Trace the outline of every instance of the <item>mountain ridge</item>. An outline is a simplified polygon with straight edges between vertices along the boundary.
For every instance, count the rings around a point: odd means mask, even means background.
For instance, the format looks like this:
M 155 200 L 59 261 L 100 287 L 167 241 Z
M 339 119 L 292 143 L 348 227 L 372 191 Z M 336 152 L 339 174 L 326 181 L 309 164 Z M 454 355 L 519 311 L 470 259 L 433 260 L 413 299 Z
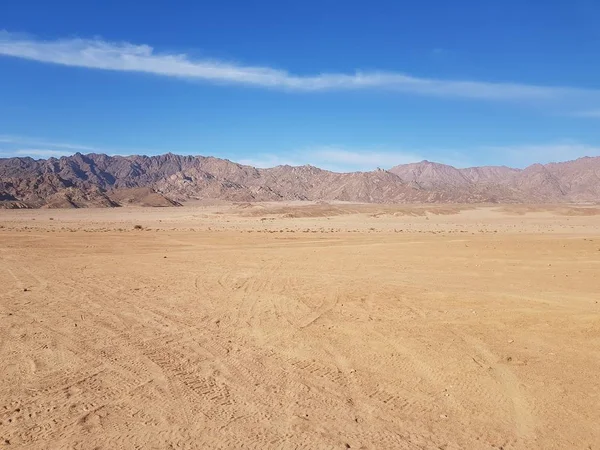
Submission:
M 172 153 L 152 156 L 141 155 L 113 156 L 96 153 L 76 154 L 59 158 L 35 159 L 28 157 L 0 158 L 0 205 L 4 207 L 105 207 L 134 205 L 157 206 L 174 206 L 191 199 L 218 199 L 232 201 L 271 201 L 294 200 L 370 202 L 375 203 L 491 203 L 600 202 L 600 157 L 583 157 L 572 161 L 544 164 L 534 164 L 522 169 L 499 166 L 480 166 L 461 168 L 425 160 L 420 162 L 394 166 L 388 170 L 380 169 L 361 172 L 333 172 L 310 165 L 298 166 L 282 165 L 264 169 L 210 156 L 177 155 Z

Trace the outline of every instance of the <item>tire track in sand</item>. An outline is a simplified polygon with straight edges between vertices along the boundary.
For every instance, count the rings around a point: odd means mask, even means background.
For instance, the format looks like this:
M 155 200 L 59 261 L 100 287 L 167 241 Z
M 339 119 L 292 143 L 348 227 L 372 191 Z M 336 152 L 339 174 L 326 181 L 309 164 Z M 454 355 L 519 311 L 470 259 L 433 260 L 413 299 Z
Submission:
M 503 394 L 512 402 L 513 412 L 513 420 L 516 432 L 517 440 L 516 444 L 525 444 L 535 439 L 535 425 L 536 421 L 528 400 L 521 387 L 521 382 L 514 372 L 507 365 L 502 363 L 500 358 L 489 350 L 489 348 L 480 340 L 472 336 L 463 336 L 463 339 L 472 346 L 482 360 L 489 366 L 491 375 L 503 388 Z

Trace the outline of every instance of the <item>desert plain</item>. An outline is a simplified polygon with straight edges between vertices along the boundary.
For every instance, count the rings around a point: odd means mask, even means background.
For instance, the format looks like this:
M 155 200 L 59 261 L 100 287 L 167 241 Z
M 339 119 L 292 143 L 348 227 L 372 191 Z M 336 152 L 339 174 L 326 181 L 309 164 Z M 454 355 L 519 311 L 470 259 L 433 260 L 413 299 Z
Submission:
M 0 447 L 42 449 L 245 449 L 600 449 L 600 207 L 592 205 L 382 205 L 290 202 L 198 204 L 175 208 L 128 208 L 0 211 Z

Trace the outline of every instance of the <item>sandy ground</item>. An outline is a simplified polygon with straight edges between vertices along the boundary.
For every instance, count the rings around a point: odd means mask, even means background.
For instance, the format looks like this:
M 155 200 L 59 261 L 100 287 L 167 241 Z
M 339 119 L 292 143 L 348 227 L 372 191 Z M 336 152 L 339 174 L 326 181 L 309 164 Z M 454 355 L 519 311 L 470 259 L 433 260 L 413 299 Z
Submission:
M 173 448 L 442 449 L 600 449 L 600 208 L 596 207 L 538 206 L 437 207 L 416 206 L 239 204 L 150 209 L 0 211 L 0 447 L 67 449 Z

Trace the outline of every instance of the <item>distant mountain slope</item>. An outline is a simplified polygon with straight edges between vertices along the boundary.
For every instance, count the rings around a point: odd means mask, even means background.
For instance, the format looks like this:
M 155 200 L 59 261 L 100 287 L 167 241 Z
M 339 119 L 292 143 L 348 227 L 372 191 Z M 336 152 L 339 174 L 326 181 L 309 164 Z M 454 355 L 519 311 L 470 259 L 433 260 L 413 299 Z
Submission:
M 167 154 L 156 156 L 109 156 L 102 154 L 76 154 L 72 156 L 39 160 L 28 158 L 0 159 L 0 207 L 103 207 L 132 205 L 149 206 L 176 206 L 180 202 L 192 199 L 218 199 L 236 201 L 320 200 L 388 203 L 409 203 L 428 202 L 451 203 L 499 202 L 518 203 L 547 202 L 600 202 L 600 158 L 583 158 L 573 161 L 543 165 L 535 164 L 522 170 L 505 167 L 477 167 L 462 169 L 427 161 L 396 166 L 387 171 L 380 169 L 368 172 L 336 173 L 309 166 L 279 166 L 268 169 L 259 169 L 212 157 Z

